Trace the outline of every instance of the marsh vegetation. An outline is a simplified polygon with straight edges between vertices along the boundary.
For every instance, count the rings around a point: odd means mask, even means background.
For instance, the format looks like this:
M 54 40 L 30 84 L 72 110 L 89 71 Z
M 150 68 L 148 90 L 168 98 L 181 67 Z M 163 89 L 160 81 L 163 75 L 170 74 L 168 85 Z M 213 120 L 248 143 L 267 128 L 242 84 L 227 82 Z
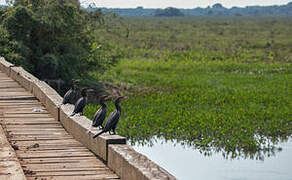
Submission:
M 248 18 L 131 18 L 124 19 L 125 23 L 117 28 L 118 35 L 104 33 L 104 38 L 113 44 L 117 44 L 122 48 L 123 58 L 115 67 L 101 75 L 93 71 L 90 73 L 92 77 L 107 84 L 111 93 L 129 94 L 130 99 L 122 103 L 124 111 L 117 130 L 119 134 L 126 136 L 134 143 L 150 144 L 157 138 L 161 138 L 197 148 L 207 155 L 215 151 L 222 152 L 224 156 L 234 158 L 240 156 L 254 158 L 261 158 L 265 155 L 270 155 L 276 150 L 275 146 L 278 142 L 287 140 L 292 135 L 292 85 L 292 19 L 288 17 Z M 86 115 L 91 119 L 97 107 L 92 104 L 86 108 Z M 129 34 L 123 32 L 126 24 Z M 115 108 L 110 103 L 110 109 Z

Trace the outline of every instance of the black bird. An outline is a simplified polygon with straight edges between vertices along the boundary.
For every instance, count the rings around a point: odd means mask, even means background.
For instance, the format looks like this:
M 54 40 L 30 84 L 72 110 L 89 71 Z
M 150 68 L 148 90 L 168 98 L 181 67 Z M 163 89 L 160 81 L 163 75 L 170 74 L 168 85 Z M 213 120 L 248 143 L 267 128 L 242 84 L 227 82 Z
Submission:
M 111 132 L 109 131 L 113 130 L 113 133 L 116 134 L 115 129 L 121 115 L 121 111 L 122 111 L 120 104 L 120 101 L 124 99 L 127 99 L 127 97 L 122 96 L 118 97 L 115 101 L 116 110 L 111 113 L 108 118 L 106 122 L 105 126 L 102 131 L 92 137 L 95 138 L 103 133 L 107 132 Z
M 70 115 L 73 116 L 78 113 L 81 113 L 79 114 L 83 115 L 83 110 L 85 107 L 87 103 L 87 91 L 94 91 L 91 89 L 86 88 L 82 89 L 81 93 L 82 97 L 80 98 L 79 99 L 75 104 L 75 106 L 72 114 Z
M 93 119 L 92 126 L 93 127 L 101 127 L 102 130 L 104 128 L 102 124 L 105 119 L 107 112 L 107 105 L 105 103 L 106 100 L 110 100 L 112 98 L 106 95 L 100 97 L 100 102 L 99 102 L 101 106 L 102 107 L 97 110 L 95 114 Z
M 79 81 L 78 80 L 72 79 L 72 87 L 68 90 L 64 96 L 62 104 L 68 104 L 66 103 L 73 104 L 74 104 L 76 99 L 77 92 L 76 90 L 75 83 Z

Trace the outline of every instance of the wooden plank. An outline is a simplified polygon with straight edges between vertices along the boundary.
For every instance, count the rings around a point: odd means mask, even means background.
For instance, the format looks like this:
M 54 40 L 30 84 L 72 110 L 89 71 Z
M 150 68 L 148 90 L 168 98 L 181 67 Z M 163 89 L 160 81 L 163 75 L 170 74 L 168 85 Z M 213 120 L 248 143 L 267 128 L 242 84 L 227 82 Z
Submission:
M 30 152 L 39 153 L 37 152 L 41 153 L 52 152 L 58 153 L 67 152 L 89 152 L 88 149 L 87 149 L 82 146 L 78 147 L 58 147 L 60 148 L 55 147 L 47 148 L 39 147 L 32 149 L 27 150 L 27 148 L 23 149 L 20 149 L 17 151 L 22 152 Z
M 30 150 L 36 149 L 35 150 L 45 149 L 49 149 L 52 148 L 50 149 L 65 148 L 80 148 L 84 147 L 83 145 L 71 144 L 64 144 L 60 145 L 52 144 L 41 144 L 39 147 L 35 148 L 31 148 Z M 12 145 L 16 145 L 19 149 L 23 150 L 21 149 L 28 149 L 26 148 L 31 147 L 38 143 L 27 145 L 21 145 L 15 143 L 15 144 Z
M 21 87 L 18 83 L 14 82 L 9 83 L 11 82 L 9 82 L 5 82 L 7 83 L 2 83 L 0 84 L 0 88 L 6 88 L 4 89 L 9 88 L 20 88 Z
M 39 148 L 36 148 L 32 149 L 22 149 L 18 150 L 18 153 L 31 153 L 36 154 L 40 153 L 40 154 L 44 153 L 48 154 L 53 153 L 57 154 L 58 153 L 67 153 L 72 152 L 76 153 L 80 152 L 84 153 L 86 152 L 91 154 L 91 152 L 87 150 L 89 149 L 83 148 L 84 149 L 78 148 L 72 148 L 56 149 L 44 149 L 40 150 Z
M 43 104 L 39 102 L 18 102 L 20 103 L 14 102 L 7 103 L 5 102 L 1 102 L 0 100 L 0 105 L 3 109 L 10 108 L 12 108 L 9 106 L 13 106 L 17 107 L 15 109 L 21 108 L 19 109 L 26 108 L 33 108 L 30 106 L 39 106 L 43 108 Z M 3 106 L 5 107 L 2 107 Z
M 22 166 L 23 168 L 39 170 L 47 170 L 52 169 L 54 170 L 67 168 L 65 169 L 81 169 L 98 168 L 103 168 L 107 167 L 105 165 L 101 163 L 96 165 L 91 165 L 93 164 L 88 165 L 88 163 L 77 164 L 75 163 L 63 164 L 57 163 L 59 164 L 27 164 Z
M 103 168 L 105 169 L 100 169 L 91 171 L 81 170 L 77 171 L 79 170 L 73 171 L 74 170 L 68 171 L 64 171 L 58 172 L 60 171 L 42 172 L 36 172 L 34 171 L 32 172 L 36 174 L 29 175 L 25 175 L 28 177 L 33 176 L 33 177 L 38 176 L 72 176 L 80 176 L 91 175 L 95 175 L 96 177 L 103 178 L 117 178 L 117 175 L 115 175 L 108 169 Z
M 13 79 L 5 78 L 0 78 L 0 83 L 12 82 L 16 82 L 12 80 Z
M 76 171 L 74 172 L 83 171 L 111 171 L 104 166 L 90 166 L 86 165 L 80 166 L 69 166 L 69 167 L 65 165 L 61 165 L 57 166 L 56 165 L 52 166 L 50 163 L 51 166 L 45 165 L 46 166 L 41 165 L 43 166 L 37 165 L 39 166 L 33 165 L 35 166 L 21 166 L 24 168 L 30 169 L 34 169 L 34 172 L 63 172 Z
M 4 117 L 5 119 L 10 118 L 44 118 L 42 117 L 48 118 L 53 116 L 51 114 L 37 113 L 31 113 L 29 114 L 5 114 Z
M 74 155 L 69 155 L 65 153 L 62 155 L 59 154 L 55 155 L 30 155 L 32 156 L 26 155 L 22 156 L 18 154 L 16 155 L 21 159 L 27 159 L 42 158 L 44 159 L 49 158 L 59 158 L 64 157 L 62 158 L 78 157 L 91 157 L 95 158 L 96 157 L 92 154 L 82 154 L 82 153 Z
M 25 135 L 33 135 L 37 136 L 37 135 L 41 136 L 50 135 L 59 135 L 61 136 L 65 134 L 67 135 L 68 133 L 61 130 L 57 131 L 57 130 L 53 132 L 51 131 L 45 131 L 45 132 L 37 130 L 36 131 L 24 130 L 23 131 L 19 130 L 18 132 L 9 132 L 9 134 L 13 136 L 14 138 L 14 136 Z
M 3 108 L 4 113 L 7 114 L 12 114 L 27 113 L 25 114 L 32 113 L 48 113 L 48 112 L 45 108 L 40 106 L 40 108 L 26 107 L 18 108 L 20 107 L 16 108 Z M 38 110 L 41 112 L 36 112 L 34 111 Z
M 38 109 L 37 109 L 30 107 L 21 107 L 23 108 L 18 108 L 8 109 L 2 108 L 5 109 L 4 113 L 7 114 L 21 114 L 19 113 L 24 114 L 48 114 L 48 111 L 43 107 L 42 107 Z
M 73 140 L 67 139 L 61 139 L 59 140 L 38 140 L 38 143 L 43 144 L 58 144 L 62 142 L 63 145 L 63 143 L 66 144 L 71 143 L 71 144 L 75 143 L 73 144 L 80 144 L 80 145 L 82 144 L 74 139 Z M 36 142 L 33 141 L 28 141 L 24 142 L 17 142 L 20 144 L 32 144 Z
M 11 131 L 16 131 L 20 132 L 27 131 L 36 131 L 40 132 L 40 131 L 40 128 L 23 127 L 21 128 L 13 127 L 15 128 L 6 128 L 6 130 Z M 63 129 L 62 127 L 42 127 L 41 129 L 42 129 L 41 131 L 43 132 L 47 132 L 45 131 L 49 132 L 54 131 L 55 133 L 58 129 L 61 133 Z
M 107 177 L 100 177 L 100 175 L 83 175 L 79 176 L 75 175 L 73 176 L 53 176 L 55 177 L 47 176 L 33 176 L 27 177 L 27 180 L 41 180 L 43 178 L 46 180 L 50 179 L 51 180 L 114 180 L 119 178 Z
M 19 105 L 12 105 L 6 104 L 8 105 L 0 105 L 0 109 L 15 109 L 19 108 Z M 37 108 L 42 108 L 42 104 L 24 104 L 26 105 L 22 105 L 22 107 L 29 107 L 39 109 Z
M 73 139 L 75 138 L 69 136 L 67 137 L 60 137 L 62 138 L 58 137 L 33 137 L 35 138 L 28 137 L 30 138 L 26 137 L 20 137 L 16 138 L 14 137 L 10 138 L 10 141 L 33 141 L 48 140 L 58 140 L 69 139 Z
M 60 123 L 57 121 L 52 117 L 44 118 L 45 117 L 39 118 L 35 117 L 37 118 L 7 118 L 9 119 L 3 118 L 4 121 L 8 123 L 11 122 L 9 123 L 16 122 L 24 123 L 27 122 L 44 122 L 42 123 L 49 122 L 55 122 Z
M 4 121 L 4 123 L 6 126 L 9 125 L 16 125 L 20 126 L 25 125 L 45 125 L 56 124 L 61 125 L 59 124 L 58 123 L 58 122 L 54 120 L 46 121 L 37 121 L 29 120 L 27 121 L 10 121 L 12 122 L 8 121 L 9 122 Z
M 15 96 L 7 97 L 9 96 L 5 97 L 1 97 L 0 95 L 0 100 L 33 100 L 37 98 L 29 95 L 26 96 L 19 96 L 13 97 Z
M 11 134 L 11 133 L 9 134 L 13 136 L 9 138 L 11 139 L 12 138 L 46 138 L 55 137 L 53 138 L 58 137 L 64 137 L 64 138 L 68 137 L 72 137 L 72 136 L 65 132 L 63 132 L 62 135 L 58 134 Z
M 77 163 L 81 163 L 85 162 L 94 165 L 101 163 L 102 163 L 101 161 L 97 161 L 97 160 L 91 157 L 73 157 L 69 158 L 65 158 L 67 159 L 61 158 L 50 158 L 44 159 L 40 158 L 30 159 L 22 159 L 21 162 L 22 163 L 25 165 L 28 164 L 64 164 Z
M 37 100 L 0 100 L 0 103 L 18 103 L 16 104 L 21 103 L 32 103 L 30 102 L 37 103 L 41 103 Z
M 3 89 L 0 88 L 0 92 L 2 93 L 3 92 L 23 92 L 27 90 L 21 87 L 16 87 L 18 88 L 12 88 L 14 89 L 9 88 L 5 89 L 1 88 Z
M 94 156 L 91 152 L 87 151 L 72 151 L 68 152 L 60 151 L 55 151 L 51 150 L 53 151 L 17 151 L 17 154 L 18 156 L 23 158 L 23 157 L 27 158 L 28 157 L 36 157 L 34 158 L 41 157 L 49 157 L 47 158 L 54 157 L 58 157 L 63 158 L 67 157 L 82 156 Z
M 12 79 L 10 78 L 5 74 L 6 75 L 2 74 L 4 75 L 0 74 L 0 80 L 5 79 L 3 80 L 8 79 Z
M 39 129 L 50 128 L 54 128 L 58 129 L 59 128 L 63 128 L 60 124 L 54 123 L 38 124 L 39 123 L 35 124 L 5 124 L 7 129 L 9 129 L 7 130 L 17 128 L 26 129 Z
M 20 105 L 27 104 L 40 104 L 42 103 L 38 101 L 33 99 L 27 100 L 16 99 L 13 99 L 9 100 L 0 100 L 0 104 L 2 105 L 11 104 L 19 105 L 20 108 L 22 106 Z
M 15 145 L 22 148 L 23 147 L 32 147 L 37 144 L 42 147 L 64 147 L 62 146 L 67 147 L 83 147 L 83 145 L 72 143 L 63 143 L 60 145 L 61 144 L 51 143 L 46 143 L 34 142 L 28 143 L 25 141 L 23 142 L 17 142 L 13 145 Z
M 1 97 L 8 97 L 23 96 L 28 96 L 32 97 L 33 95 L 30 93 L 26 91 L 18 91 L 20 92 L 15 91 L 15 89 L 12 90 L 14 91 L 9 91 L 1 92 L 0 98 Z

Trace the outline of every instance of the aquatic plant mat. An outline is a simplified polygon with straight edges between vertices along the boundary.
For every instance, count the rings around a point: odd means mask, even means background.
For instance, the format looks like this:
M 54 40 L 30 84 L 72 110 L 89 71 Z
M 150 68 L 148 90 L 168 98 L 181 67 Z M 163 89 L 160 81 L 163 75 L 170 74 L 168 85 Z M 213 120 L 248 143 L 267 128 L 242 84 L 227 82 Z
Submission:
M 292 20 L 288 18 L 202 18 L 153 19 L 149 18 L 139 19 L 126 19 L 131 29 L 131 36 L 127 39 L 118 39 L 121 45 L 125 45 L 124 50 L 128 57 L 124 58 L 117 66 L 103 75 L 92 72 L 92 76 L 99 80 L 104 81 L 106 86 L 112 94 L 126 94 L 130 96 L 129 101 L 122 102 L 123 114 L 117 130 L 120 134 L 129 138 L 132 142 L 150 144 L 153 137 L 163 138 L 167 140 L 173 140 L 199 149 L 207 155 L 215 151 L 222 152 L 225 156 L 234 158 L 239 156 L 257 158 L 274 153 L 277 142 L 284 141 L 292 135 L 292 64 L 292 37 Z M 93 105 L 86 108 L 86 115 L 91 119 L 97 107 Z M 111 110 L 114 106 L 109 102 Z

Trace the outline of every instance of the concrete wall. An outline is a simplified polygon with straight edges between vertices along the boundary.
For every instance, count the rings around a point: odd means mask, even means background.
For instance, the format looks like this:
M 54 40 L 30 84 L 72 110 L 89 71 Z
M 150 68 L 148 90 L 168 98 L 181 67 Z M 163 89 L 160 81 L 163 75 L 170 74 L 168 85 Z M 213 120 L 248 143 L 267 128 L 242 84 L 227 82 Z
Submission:
M 160 167 L 145 156 L 141 154 L 136 152 L 131 146 L 127 145 L 110 145 L 109 147 L 108 166 L 112 169 L 114 169 L 117 174 L 121 177 L 126 180 L 130 179 L 147 180 L 151 179 L 152 180 L 175 180 L 176 178 L 170 174 L 164 169 Z
M 52 88 L 44 82 L 38 79 L 26 71 L 21 67 L 16 67 L 12 64 L 8 62 L 3 58 L 0 57 L 0 70 L 16 81 L 40 100 L 56 120 L 60 121 L 64 128 L 77 140 L 93 152 L 107 164 L 114 171 L 123 179 L 126 180 L 170 179 L 176 179 L 176 178 L 147 158 L 134 150 L 130 146 L 126 145 L 126 138 L 118 135 L 113 135 L 105 134 L 101 135 L 95 139 L 91 137 L 99 131 L 90 130 L 91 122 L 90 120 L 83 116 L 76 115 L 71 117 L 74 107 L 73 105 L 61 105 L 62 101 L 62 97 Z

